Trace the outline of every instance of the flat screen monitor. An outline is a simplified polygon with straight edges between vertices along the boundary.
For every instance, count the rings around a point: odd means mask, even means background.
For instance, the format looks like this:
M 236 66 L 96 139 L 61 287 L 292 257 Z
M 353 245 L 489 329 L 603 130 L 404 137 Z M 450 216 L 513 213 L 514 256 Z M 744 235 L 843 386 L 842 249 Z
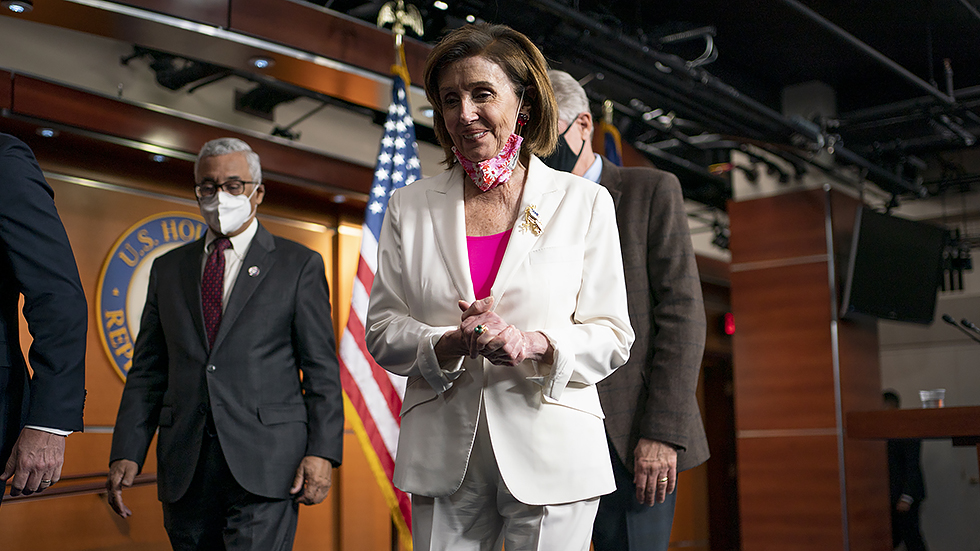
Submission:
M 858 210 L 842 300 L 841 316 L 846 317 L 861 314 L 878 318 L 924 324 L 931 324 L 934 318 L 938 290 L 942 276 L 942 263 L 945 245 L 945 229 L 932 224 L 914 221 L 876 212 L 865 207 Z

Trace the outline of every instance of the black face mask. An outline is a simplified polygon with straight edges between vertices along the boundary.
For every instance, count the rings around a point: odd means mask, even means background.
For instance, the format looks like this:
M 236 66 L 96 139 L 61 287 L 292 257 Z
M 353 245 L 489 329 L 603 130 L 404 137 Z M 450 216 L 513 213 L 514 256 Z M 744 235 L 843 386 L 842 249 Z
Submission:
M 584 140 L 577 154 L 573 152 L 564 137 L 565 135 L 572 126 L 570 123 L 559 137 L 557 148 L 551 155 L 541 159 L 546 165 L 556 170 L 567 172 L 571 172 L 575 166 L 584 149 L 585 142 Z

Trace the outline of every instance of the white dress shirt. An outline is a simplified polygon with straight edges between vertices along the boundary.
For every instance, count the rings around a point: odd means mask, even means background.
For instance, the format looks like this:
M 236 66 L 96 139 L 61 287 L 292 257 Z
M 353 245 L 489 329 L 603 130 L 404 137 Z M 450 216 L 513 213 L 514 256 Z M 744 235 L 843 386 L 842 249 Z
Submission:
M 596 153 L 594 162 L 583 175 L 584 178 L 596 183 L 600 183 L 602 168 L 602 157 Z

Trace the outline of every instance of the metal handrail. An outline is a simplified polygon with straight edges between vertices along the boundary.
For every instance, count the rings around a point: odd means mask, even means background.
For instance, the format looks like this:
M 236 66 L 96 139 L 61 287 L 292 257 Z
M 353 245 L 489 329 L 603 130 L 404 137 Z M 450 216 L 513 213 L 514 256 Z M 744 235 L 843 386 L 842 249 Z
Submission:
M 12 496 L 6 495 L 3 500 L 5 504 L 12 502 L 19 502 L 53 498 L 106 493 L 105 484 L 105 479 L 108 475 L 107 471 L 100 472 L 63 475 L 58 484 L 41 492 L 36 492 L 29 495 Z M 157 478 L 156 473 L 145 473 L 135 476 L 132 487 L 156 484 Z M 102 480 L 69 484 L 61 484 L 67 481 L 83 480 L 93 478 Z M 10 482 L 6 483 L 9 487 Z

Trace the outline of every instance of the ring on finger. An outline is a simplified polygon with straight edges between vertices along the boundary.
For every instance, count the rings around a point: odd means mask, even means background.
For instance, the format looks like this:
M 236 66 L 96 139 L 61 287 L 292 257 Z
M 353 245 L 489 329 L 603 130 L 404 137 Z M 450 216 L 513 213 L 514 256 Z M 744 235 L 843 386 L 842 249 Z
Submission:
M 667 483 L 668 482 L 668 478 L 666 477 L 659 479 L 659 482 L 663 483 Z
M 487 330 L 487 326 L 483 324 L 479 324 L 481 325 L 477 325 L 474 329 L 474 331 L 477 335 L 481 335 L 484 334 Z

